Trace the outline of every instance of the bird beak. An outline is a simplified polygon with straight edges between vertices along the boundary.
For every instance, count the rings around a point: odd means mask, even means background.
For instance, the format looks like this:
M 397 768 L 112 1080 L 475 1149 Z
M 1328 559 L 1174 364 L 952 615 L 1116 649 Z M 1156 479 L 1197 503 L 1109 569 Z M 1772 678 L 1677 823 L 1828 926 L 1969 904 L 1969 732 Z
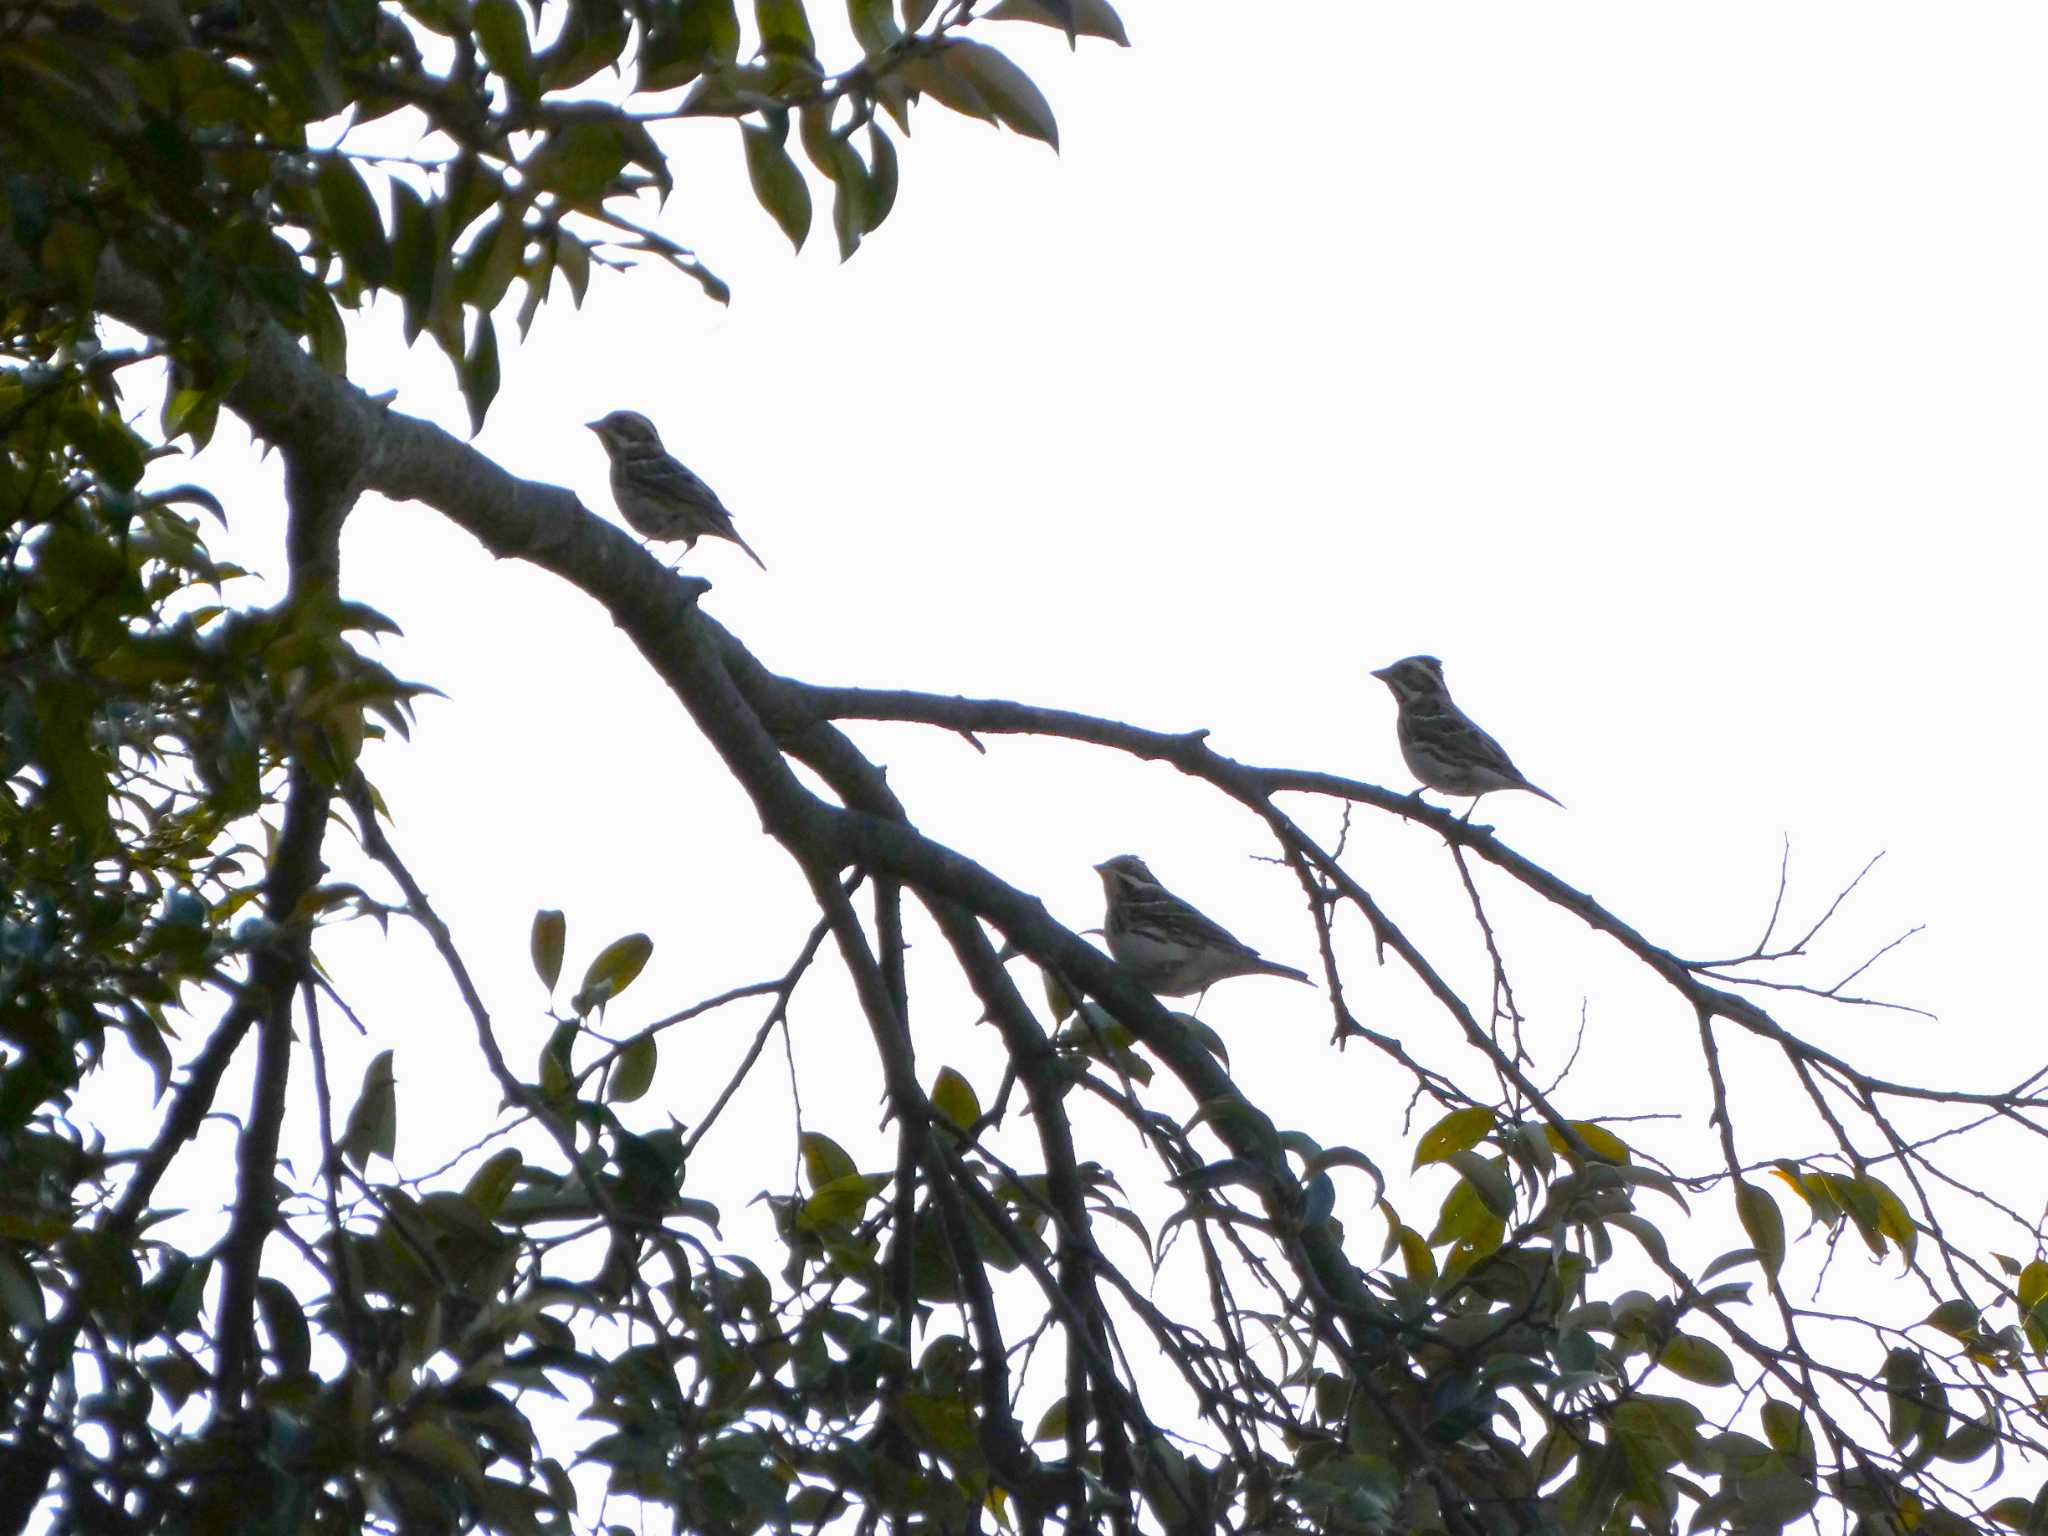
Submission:
M 586 428 L 596 433 L 601 430 L 602 424 L 601 420 L 585 423 Z
M 1383 681 L 1388 679 L 1389 674 L 1392 670 L 1392 666 L 1381 669 L 1373 670 L 1370 675 Z

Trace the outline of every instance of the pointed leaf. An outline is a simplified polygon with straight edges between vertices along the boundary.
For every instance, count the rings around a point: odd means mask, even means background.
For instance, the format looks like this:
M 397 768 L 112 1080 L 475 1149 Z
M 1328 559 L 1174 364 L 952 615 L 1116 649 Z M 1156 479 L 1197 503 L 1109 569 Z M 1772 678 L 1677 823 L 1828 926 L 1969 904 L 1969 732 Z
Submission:
M 1444 1161 L 1453 1153 L 1473 1147 L 1495 1128 L 1496 1118 L 1492 1110 L 1483 1106 L 1473 1106 L 1453 1111 L 1442 1118 L 1419 1138 L 1414 1155 L 1413 1167 L 1418 1169 L 1428 1163 Z
M 1665 1345 L 1658 1358 L 1658 1363 L 1681 1377 L 1705 1386 L 1715 1387 L 1732 1385 L 1736 1379 L 1733 1365 L 1725 1351 L 1712 1341 L 1686 1334 L 1677 1334 Z
M 531 49 L 524 21 L 514 0 L 475 0 L 471 15 L 476 36 L 491 67 L 522 95 L 531 96 L 535 90 Z
M 1495 1163 L 1475 1151 L 1463 1150 L 1450 1153 L 1443 1160 L 1457 1170 L 1473 1188 L 1484 1206 L 1494 1216 L 1504 1221 L 1512 1215 L 1514 1207 L 1513 1187 L 1505 1171 Z
M 856 1165 L 840 1145 L 829 1137 L 817 1132 L 804 1132 L 800 1138 L 799 1146 L 807 1177 L 814 1192 L 857 1172 Z
M 364 1168 L 370 1156 L 375 1155 L 391 1158 L 395 1149 L 396 1106 L 392 1051 L 386 1050 L 376 1056 L 366 1070 L 357 1103 L 350 1113 L 338 1147 L 345 1159 L 359 1170 Z
M 614 941 L 603 949 L 587 968 L 578 991 L 577 1012 L 586 1014 L 622 993 L 641 972 L 651 954 L 653 941 L 643 933 L 633 933 Z
M 1064 1440 L 1068 1419 L 1067 1400 L 1063 1397 L 1054 1401 L 1043 1414 L 1031 1438 L 1034 1443 Z
M 971 1134 L 981 1117 L 982 1109 L 974 1089 L 963 1076 L 949 1066 L 941 1069 L 931 1094 L 931 1100 L 935 1109 L 964 1134 Z
M 507 1148 L 487 1159 L 470 1178 L 462 1193 L 488 1219 L 495 1219 L 514 1185 L 523 1166 L 523 1157 L 517 1149 Z
M 257 1280 L 255 1302 L 267 1335 L 271 1354 L 277 1361 L 280 1375 L 291 1377 L 305 1375 L 310 1368 L 311 1340 L 303 1309 L 295 1295 L 279 1280 L 265 1275 Z
M 1085 35 L 1103 38 L 1123 47 L 1131 46 L 1123 24 L 1108 0 L 1072 0 L 1057 6 L 1045 0 L 1000 0 L 985 13 L 990 19 L 1014 19 L 1034 22 L 1067 32 L 1070 36 Z
M 1981 1311 L 1967 1300 L 1959 1298 L 1940 1303 L 1923 1322 L 1957 1339 L 1962 1339 L 1976 1332 L 1981 1322 Z
M 757 201 L 773 217 L 795 249 L 801 250 L 809 231 L 813 213 L 811 196 L 801 171 L 785 147 L 782 137 L 767 130 L 742 124 L 743 145 L 749 176 Z
M 1774 1200 L 1762 1187 L 1740 1180 L 1734 1188 L 1739 1219 L 1769 1274 L 1778 1275 L 1785 1257 L 1786 1243 L 1782 1215 Z
M 2020 1309 L 2023 1314 L 2030 1313 L 2048 1294 L 2048 1261 L 2036 1259 L 2025 1265 L 2019 1273 L 2016 1290 Z
M 553 992 L 559 978 L 564 952 L 567 920 L 560 910 L 544 909 L 535 913 L 530 934 L 530 952 L 535 971 L 549 992 Z
M 1858 1176 L 1855 1182 L 1875 1200 L 1877 1211 L 1875 1223 L 1879 1232 L 1888 1237 L 1898 1246 L 1904 1259 L 1910 1264 L 1916 1252 L 1919 1233 L 1919 1227 L 1895 1192 L 1878 1178 L 1866 1172 Z
M 1612 1132 L 1593 1121 L 1568 1121 L 1568 1125 L 1596 1158 L 1616 1164 L 1626 1164 L 1631 1161 L 1628 1146 Z M 1569 1152 L 1569 1143 L 1556 1127 L 1546 1125 L 1544 1129 L 1550 1144 L 1560 1153 Z
M 941 67 L 957 80 L 965 81 L 1002 123 L 1021 134 L 1038 139 L 1058 149 L 1057 125 L 1049 103 L 1024 71 L 997 49 L 969 40 L 954 40 L 940 57 Z
M 627 1043 L 621 1050 L 613 1067 L 606 1091 L 606 1098 L 612 1103 L 626 1103 L 640 1099 L 651 1085 L 657 1064 L 658 1050 L 656 1036 L 644 1032 Z
M 392 274 L 391 253 L 374 198 L 356 167 L 343 155 L 333 153 L 322 157 L 315 179 L 321 206 L 334 242 L 362 278 L 372 286 L 382 286 Z
M 856 39 L 866 54 L 872 56 L 883 52 L 900 40 L 902 31 L 895 18 L 893 0 L 847 0 L 850 23 Z

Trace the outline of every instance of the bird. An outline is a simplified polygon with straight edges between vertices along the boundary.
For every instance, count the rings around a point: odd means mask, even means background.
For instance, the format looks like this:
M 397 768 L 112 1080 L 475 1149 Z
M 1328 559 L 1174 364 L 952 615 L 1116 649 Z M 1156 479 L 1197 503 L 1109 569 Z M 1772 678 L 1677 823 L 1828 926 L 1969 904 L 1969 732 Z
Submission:
M 1524 776 L 1497 741 L 1468 718 L 1449 696 L 1441 661 L 1432 656 L 1416 654 L 1373 672 L 1393 693 L 1398 705 L 1397 736 L 1404 761 L 1424 786 L 1451 795 L 1479 797 L 1498 789 L 1524 789 L 1562 807 L 1562 802 Z
M 610 487 L 619 510 L 629 527 L 647 539 L 684 541 L 686 552 L 704 535 L 735 542 L 765 572 L 765 563 L 737 532 L 731 514 L 707 484 L 664 449 L 657 429 L 644 415 L 626 410 L 616 410 L 586 426 L 598 436 L 610 459 Z
M 1202 992 L 1221 979 L 1250 974 L 1275 974 L 1307 983 L 1310 979 L 1303 971 L 1265 959 L 1185 901 L 1164 888 L 1138 855 L 1124 854 L 1094 866 L 1103 881 L 1107 902 L 1104 931 L 1113 959 L 1154 995 L 1181 996 Z

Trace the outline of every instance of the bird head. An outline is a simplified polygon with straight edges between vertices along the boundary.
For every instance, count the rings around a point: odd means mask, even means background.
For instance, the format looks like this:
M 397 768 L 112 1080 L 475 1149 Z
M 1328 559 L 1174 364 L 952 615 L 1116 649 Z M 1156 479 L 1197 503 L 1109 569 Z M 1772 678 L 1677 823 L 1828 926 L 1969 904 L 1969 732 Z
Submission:
M 1398 661 L 1370 674 L 1386 683 L 1398 701 L 1435 696 L 1446 692 L 1442 663 L 1434 656 L 1416 655 Z
M 661 442 L 657 430 L 647 418 L 633 411 L 616 410 L 601 418 L 586 424 L 600 439 L 609 452 L 630 449 L 645 449 L 660 450 Z
M 1114 895 L 1119 888 L 1141 885 L 1157 886 L 1159 882 L 1142 860 L 1134 854 L 1125 854 L 1108 860 L 1093 867 L 1102 879 L 1106 893 Z

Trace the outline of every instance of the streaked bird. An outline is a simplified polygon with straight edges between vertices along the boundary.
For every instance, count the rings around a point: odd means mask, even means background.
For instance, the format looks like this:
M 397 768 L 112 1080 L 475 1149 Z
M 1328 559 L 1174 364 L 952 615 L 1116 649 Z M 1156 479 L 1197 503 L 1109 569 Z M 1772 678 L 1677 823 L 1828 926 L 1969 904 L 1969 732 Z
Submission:
M 1562 802 L 1524 777 L 1497 741 L 1478 726 L 1450 699 L 1441 662 L 1435 657 L 1418 654 L 1371 673 L 1388 685 L 1398 704 L 1397 736 L 1404 761 L 1424 786 L 1451 795 L 1476 797 L 1501 789 L 1523 789 L 1561 806 Z
M 618 410 L 586 425 L 598 436 L 610 459 L 610 485 L 618 509 L 628 526 L 648 540 L 683 541 L 687 552 L 704 535 L 734 542 L 765 571 L 767 566 L 735 530 L 732 515 L 706 483 L 664 449 L 656 427 L 645 417 L 633 411 Z
M 1181 996 L 1204 991 L 1216 981 L 1246 974 L 1273 974 L 1309 983 L 1305 972 L 1266 959 L 1162 885 L 1138 856 L 1127 853 L 1094 866 L 1102 879 L 1107 899 L 1104 931 L 1113 959 L 1154 995 Z

